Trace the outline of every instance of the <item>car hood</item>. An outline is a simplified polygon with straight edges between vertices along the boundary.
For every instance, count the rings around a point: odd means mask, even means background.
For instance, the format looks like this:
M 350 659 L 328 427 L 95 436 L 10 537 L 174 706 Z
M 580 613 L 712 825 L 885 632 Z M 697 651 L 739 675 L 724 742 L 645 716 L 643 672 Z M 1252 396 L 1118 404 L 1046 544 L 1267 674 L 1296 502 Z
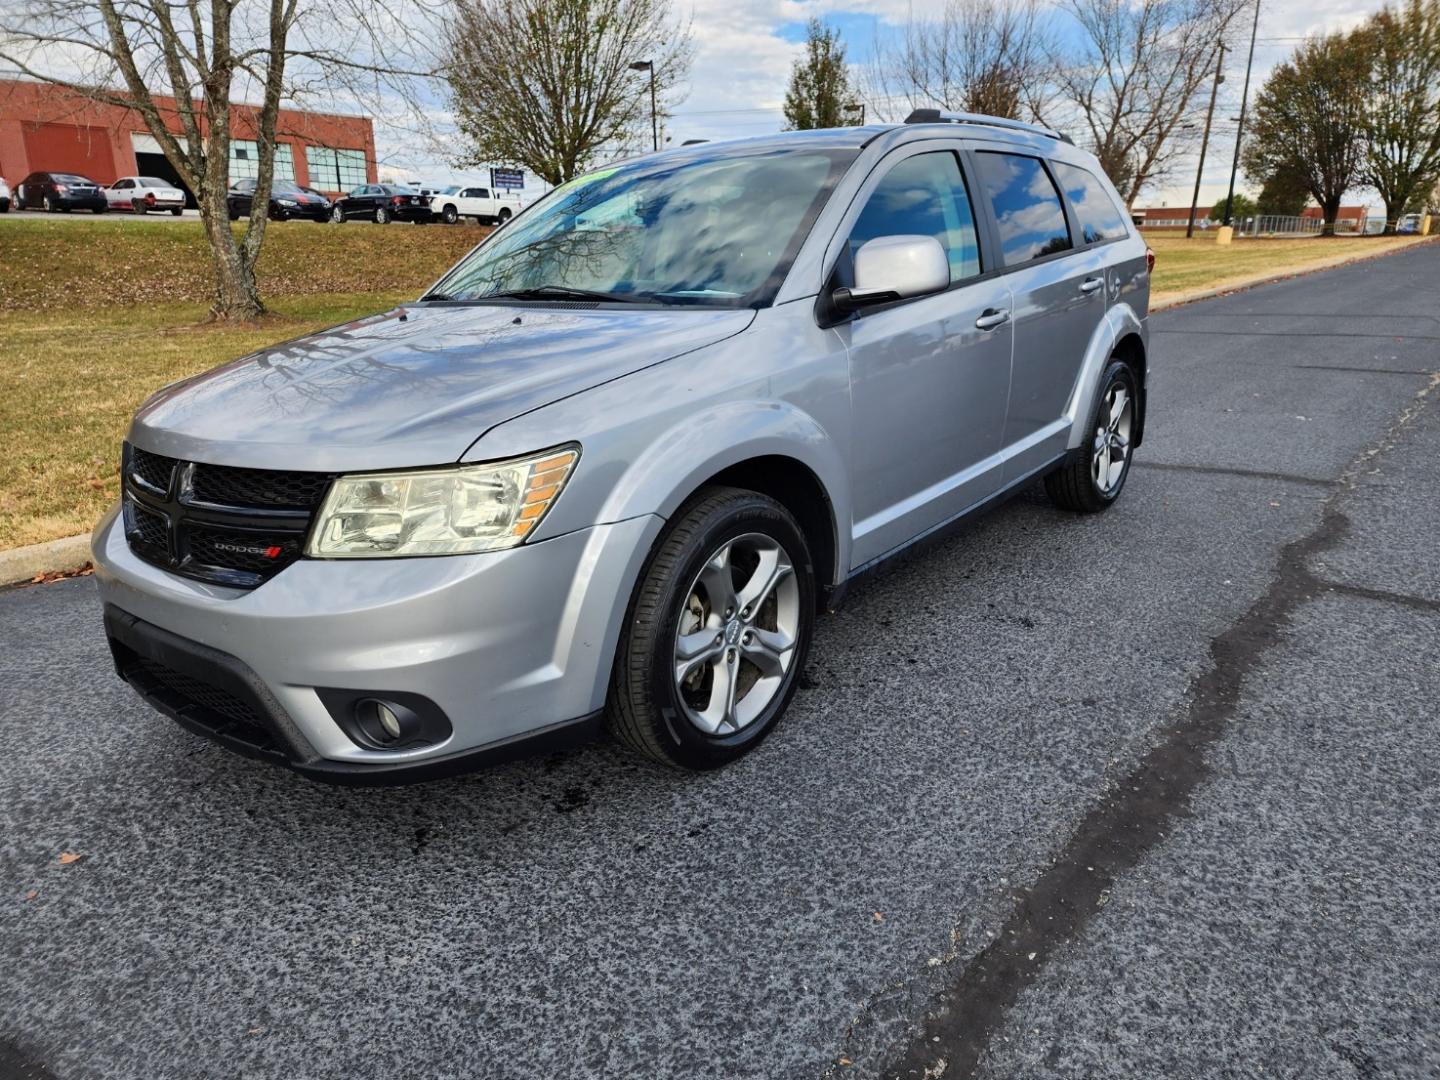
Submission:
M 160 390 L 141 407 L 130 428 L 130 441 L 147 450 L 189 460 L 261 468 L 337 471 L 424 466 L 458 460 L 478 437 L 496 424 L 613 379 L 722 340 L 746 329 L 755 314 L 748 310 L 590 308 L 433 304 L 405 306 L 269 348 Z M 574 436 L 556 432 L 556 444 Z

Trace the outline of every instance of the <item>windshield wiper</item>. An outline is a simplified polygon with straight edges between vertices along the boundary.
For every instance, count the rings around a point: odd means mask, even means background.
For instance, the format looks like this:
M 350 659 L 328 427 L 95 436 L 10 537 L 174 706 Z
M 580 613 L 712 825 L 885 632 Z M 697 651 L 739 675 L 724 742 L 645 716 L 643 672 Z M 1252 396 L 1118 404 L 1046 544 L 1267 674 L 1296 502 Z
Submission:
M 499 291 L 476 296 L 476 300 L 509 299 L 532 300 L 557 299 L 588 300 L 607 302 L 634 303 L 651 302 L 650 298 L 592 290 L 561 285 L 548 284 L 529 288 Z
M 449 294 L 441 292 L 432 292 L 422 296 L 419 302 L 434 301 L 451 301 L 457 299 Z

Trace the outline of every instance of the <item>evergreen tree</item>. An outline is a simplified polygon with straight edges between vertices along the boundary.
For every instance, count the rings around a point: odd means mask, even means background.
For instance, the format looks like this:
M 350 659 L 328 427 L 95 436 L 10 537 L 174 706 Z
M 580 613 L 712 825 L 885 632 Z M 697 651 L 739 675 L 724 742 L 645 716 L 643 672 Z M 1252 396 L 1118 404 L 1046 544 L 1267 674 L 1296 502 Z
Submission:
M 845 125 L 844 108 L 851 93 L 845 58 L 846 50 L 840 39 L 839 31 L 825 26 L 820 20 L 813 18 L 808 23 L 804 55 L 794 63 L 783 109 L 788 130 L 840 127 Z

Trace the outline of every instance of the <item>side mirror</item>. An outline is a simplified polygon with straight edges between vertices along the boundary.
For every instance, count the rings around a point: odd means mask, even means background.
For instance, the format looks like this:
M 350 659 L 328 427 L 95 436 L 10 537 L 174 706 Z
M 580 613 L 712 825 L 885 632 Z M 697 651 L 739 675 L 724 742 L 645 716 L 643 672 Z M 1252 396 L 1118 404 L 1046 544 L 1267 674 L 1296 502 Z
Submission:
M 862 308 L 942 291 L 950 285 L 949 262 L 943 246 L 934 237 L 918 235 L 895 235 L 872 239 L 861 246 L 854 258 L 855 288 L 836 288 L 833 295 L 834 304 L 842 311 L 854 311 Z

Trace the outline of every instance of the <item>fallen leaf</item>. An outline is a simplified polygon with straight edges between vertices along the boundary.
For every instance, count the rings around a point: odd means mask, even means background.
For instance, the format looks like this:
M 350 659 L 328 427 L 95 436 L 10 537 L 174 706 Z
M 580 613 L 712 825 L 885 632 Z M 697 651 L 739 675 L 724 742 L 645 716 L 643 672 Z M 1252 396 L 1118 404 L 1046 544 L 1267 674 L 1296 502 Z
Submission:
M 878 923 L 883 921 L 884 919 L 883 913 L 877 911 L 873 913 L 873 921 Z
M 38 890 L 32 889 L 25 894 L 25 899 L 28 901 L 33 901 L 39 896 Z
M 58 860 L 61 865 L 69 865 L 77 862 L 85 857 L 81 854 L 67 851 L 60 854 Z

